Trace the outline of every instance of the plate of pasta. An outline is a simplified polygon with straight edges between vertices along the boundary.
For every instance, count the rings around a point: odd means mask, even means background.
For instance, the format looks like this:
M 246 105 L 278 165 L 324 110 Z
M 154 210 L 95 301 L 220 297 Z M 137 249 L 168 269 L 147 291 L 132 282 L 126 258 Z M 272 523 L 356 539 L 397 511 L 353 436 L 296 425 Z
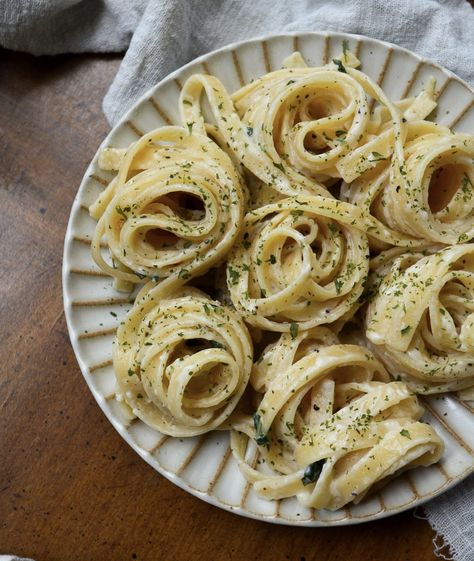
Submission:
M 72 344 L 86 382 L 109 421 L 142 458 L 173 483 L 204 500 L 234 513 L 276 523 L 304 526 L 326 526 L 369 521 L 414 507 L 446 490 L 474 471 L 474 136 L 474 91 L 450 72 L 402 48 L 361 36 L 331 32 L 274 36 L 234 44 L 204 56 L 177 70 L 142 97 L 105 139 L 88 168 L 74 202 L 65 241 L 63 269 L 64 307 Z

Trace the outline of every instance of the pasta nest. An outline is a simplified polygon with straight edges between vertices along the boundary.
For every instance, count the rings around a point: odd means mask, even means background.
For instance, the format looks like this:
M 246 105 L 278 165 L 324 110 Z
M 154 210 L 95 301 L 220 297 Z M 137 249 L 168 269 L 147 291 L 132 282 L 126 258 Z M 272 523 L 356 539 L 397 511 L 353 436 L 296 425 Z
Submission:
M 133 414 L 155 429 L 172 436 L 193 436 L 221 427 L 230 415 L 241 397 L 249 380 L 253 355 L 252 344 L 248 331 L 243 322 L 234 311 L 207 297 L 198 290 L 186 288 L 167 295 L 156 293 L 156 286 L 151 283 L 144 288 L 136 305 L 118 330 L 113 357 L 120 398 L 131 408 Z
M 329 198 L 300 196 L 281 200 L 248 213 L 245 218 L 242 238 L 228 261 L 227 272 L 228 286 L 233 304 L 250 324 L 273 331 L 288 331 L 292 329 L 306 329 L 322 324 L 333 322 L 354 310 L 368 272 L 368 244 L 366 235 L 351 225 L 354 207 Z
M 108 189 L 91 208 L 92 216 L 100 215 L 92 243 L 94 259 L 103 271 L 123 281 L 138 283 L 145 277 L 166 278 L 174 275 L 186 280 L 207 270 L 226 255 L 239 233 L 245 209 L 245 193 L 241 177 L 228 156 L 208 137 L 188 131 L 180 127 L 163 127 L 146 135 L 122 153 L 112 153 L 113 158 L 121 160 L 108 166 L 118 166 L 118 174 Z M 100 248 L 103 236 L 114 263 L 107 263 Z
M 392 230 L 393 235 L 403 234 L 432 243 L 455 244 L 467 241 L 474 236 L 474 138 L 469 135 L 453 133 L 444 127 L 425 121 L 421 121 L 408 124 L 403 161 L 387 163 L 388 158 L 377 153 L 380 159 L 375 169 L 363 174 L 349 185 L 345 185 L 342 190 L 346 199 L 366 209 L 383 224 Z
M 232 449 L 241 469 L 258 494 L 268 499 L 278 499 L 295 496 L 303 506 L 336 510 L 351 502 L 359 502 L 370 489 L 374 489 L 405 469 L 419 465 L 429 465 L 439 459 L 443 451 L 442 441 L 431 427 L 419 420 L 423 412 L 415 395 L 401 382 L 391 382 L 384 368 L 368 350 L 355 345 L 333 344 L 327 333 L 317 331 L 325 328 L 315 328 L 312 333 L 293 339 L 286 333 L 265 352 L 263 360 L 268 370 L 260 403 L 253 417 L 242 415 L 234 420 L 231 441 Z M 300 354 L 298 348 L 308 343 L 307 338 L 316 340 L 320 349 L 309 352 L 307 348 Z
M 340 177 L 336 165 L 342 157 L 359 145 L 364 135 L 368 120 L 369 108 L 366 94 L 360 83 L 349 74 L 326 68 L 292 68 L 272 72 L 246 86 L 233 95 L 234 104 L 246 126 L 252 128 L 252 142 L 266 147 L 265 152 L 272 164 L 286 174 L 289 182 L 298 184 L 317 194 L 322 194 L 315 186 L 331 177 Z
M 398 376 L 405 380 L 414 391 L 425 394 L 462 389 L 474 384 L 474 244 L 462 244 L 440 250 L 431 255 L 424 256 L 415 252 L 403 254 L 380 268 L 376 273 L 381 278 L 379 289 L 368 306 L 366 317 L 366 336 L 371 341 L 373 350 L 386 365 L 394 377 Z
M 220 134 L 227 146 L 231 148 L 241 164 L 262 182 L 284 195 L 295 195 L 300 193 L 331 196 L 328 189 L 341 175 L 339 168 L 350 153 L 365 142 L 370 119 L 369 95 L 388 108 L 388 113 L 398 121 L 398 113 L 381 89 L 355 68 L 361 63 L 350 53 L 345 53 L 341 61 L 318 68 L 309 68 L 298 52 L 284 60 L 284 68 L 267 74 L 245 86 L 230 96 L 221 82 L 215 76 L 195 74 L 187 80 L 181 93 L 181 115 L 183 122 L 194 122 L 200 130 L 204 130 L 204 109 L 201 98 L 204 90 Z

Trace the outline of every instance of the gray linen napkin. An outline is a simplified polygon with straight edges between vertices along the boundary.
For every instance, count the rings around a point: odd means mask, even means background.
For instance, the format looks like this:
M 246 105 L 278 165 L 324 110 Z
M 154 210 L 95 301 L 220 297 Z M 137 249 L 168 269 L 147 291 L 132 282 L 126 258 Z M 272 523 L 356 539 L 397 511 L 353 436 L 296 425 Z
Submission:
M 37 55 L 70 52 L 119 52 L 128 49 L 118 72 L 104 100 L 104 111 L 111 125 L 149 88 L 175 69 L 202 54 L 235 41 L 271 33 L 328 30 L 361 34 L 395 43 L 432 59 L 453 71 L 470 83 L 474 84 L 474 11 L 465 0 L 330 0 L 323 1 L 297 0 L 165 0 L 0 0 L 0 45 L 10 49 L 26 51 Z M 425 506 L 425 510 L 432 526 L 450 547 L 455 561 L 471 561 L 474 557 L 474 476 Z
M 37 55 L 70 52 L 121 52 L 130 44 L 118 73 L 104 100 L 104 111 L 111 125 L 148 89 L 172 71 L 200 55 L 235 41 L 277 32 L 328 30 L 363 34 L 398 44 L 437 61 L 469 82 L 474 84 L 474 11 L 465 0 L 329 0 L 325 1 L 295 0 L 166 0 L 0 0 L 0 45 L 10 49 L 30 52 Z

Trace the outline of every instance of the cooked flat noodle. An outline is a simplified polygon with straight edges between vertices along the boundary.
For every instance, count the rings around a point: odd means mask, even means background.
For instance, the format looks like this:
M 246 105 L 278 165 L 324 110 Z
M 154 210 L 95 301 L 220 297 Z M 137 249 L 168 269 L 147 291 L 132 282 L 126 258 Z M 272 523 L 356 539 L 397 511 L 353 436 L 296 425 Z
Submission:
M 305 356 L 314 352 L 318 352 L 321 347 L 339 344 L 338 336 L 328 328 L 319 326 L 293 334 L 287 333 L 282 334 L 277 342 L 268 345 L 257 362 L 253 365 L 251 377 L 251 384 L 256 391 L 264 393 L 278 371 L 285 372 L 297 361 Z
M 426 121 L 409 123 L 407 141 L 404 148 L 405 163 L 401 169 L 403 176 L 394 177 L 393 167 L 388 164 L 389 156 L 380 156 L 378 165 L 374 170 L 361 176 L 353 181 L 350 186 L 344 185 L 342 190 L 346 199 L 370 211 L 372 215 L 395 232 L 402 233 L 434 243 L 455 244 L 470 240 L 474 235 L 474 140 L 472 136 L 461 134 L 453 134 L 447 129 Z
M 390 233 L 388 243 L 392 245 L 407 245 L 407 237 L 414 245 L 423 241 L 451 244 L 467 241 L 474 236 L 474 163 L 474 141 L 471 135 L 454 135 L 446 128 L 424 120 L 436 106 L 433 81 L 416 98 L 408 98 L 395 104 L 389 101 L 381 89 L 364 74 L 352 67 L 358 65 L 357 59 L 348 57 L 343 73 L 333 64 L 318 68 L 285 68 L 268 74 L 241 89 L 231 97 L 217 78 L 205 75 L 194 75 L 186 82 L 181 95 L 183 119 L 203 129 L 201 94 L 205 91 L 221 133 L 243 165 L 264 183 L 283 195 L 295 195 L 302 192 L 327 196 L 335 180 L 343 178 L 342 197 L 364 208 L 381 221 Z M 434 187 L 435 191 L 446 190 L 446 204 L 439 209 L 431 209 L 430 186 L 439 174 L 449 185 Z M 369 96 L 381 103 L 371 116 L 368 108 Z M 447 167 L 456 169 L 455 179 L 445 179 Z M 381 237 L 373 236 L 379 243 Z
M 169 295 L 156 291 L 156 285 L 151 283 L 143 289 L 135 306 L 118 330 L 113 357 L 120 398 L 132 409 L 133 414 L 155 429 L 172 436 L 191 436 L 201 434 L 219 427 L 230 416 L 246 387 L 250 374 L 253 356 L 252 343 L 247 329 L 242 321 L 234 311 L 207 297 L 195 289 L 181 289 Z
M 169 436 L 193 436 L 215 429 L 232 429 L 231 447 L 242 471 L 259 495 L 271 499 L 295 496 L 306 507 L 337 509 L 363 497 L 405 469 L 438 461 L 444 446 L 432 427 L 420 421 L 422 410 L 413 392 L 432 393 L 458 389 L 466 400 L 474 395 L 474 245 L 466 243 L 474 236 L 474 138 L 429 121 L 437 105 L 435 81 L 430 79 L 418 95 L 393 102 L 374 81 L 358 69 L 359 62 L 343 43 L 343 53 L 324 67 L 309 68 L 298 52 L 285 59 L 281 69 L 268 73 L 231 94 L 215 76 L 196 74 L 186 80 L 179 99 L 181 126 L 162 127 L 145 135 L 126 149 L 104 148 L 98 165 L 117 174 L 89 211 L 98 222 L 92 245 L 94 260 L 126 290 L 145 281 L 133 307 L 119 327 L 113 353 L 119 400 L 146 424 Z M 253 364 L 253 345 L 260 358 Z
M 377 273 L 383 280 L 367 311 L 366 318 L 366 335 L 373 344 L 372 348 L 394 376 L 403 378 L 415 392 L 426 394 L 461 389 L 474 385 L 474 244 L 464 244 L 444 249 L 428 256 L 414 253 L 403 254 L 390 263 L 383 265 Z
M 102 270 L 116 278 L 137 284 L 147 277 L 165 278 L 177 274 L 186 279 L 203 273 L 222 259 L 230 249 L 239 232 L 244 212 L 244 190 L 241 178 L 228 156 L 208 137 L 177 127 L 165 127 L 148 133 L 121 155 L 110 151 L 103 154 L 102 163 L 106 168 L 118 165 L 118 175 L 91 208 L 91 215 L 99 219 L 93 240 L 93 257 Z M 113 261 L 109 264 L 102 254 L 100 245 L 104 236 Z
M 353 310 L 362 292 L 368 269 L 368 248 L 367 237 L 359 230 L 349 225 L 356 219 L 352 213 L 354 207 L 329 198 L 302 196 L 284 199 L 279 202 L 248 213 L 245 219 L 242 240 L 228 261 L 227 276 L 231 298 L 237 309 L 250 324 L 273 331 L 288 331 L 292 329 L 307 329 L 318 325 L 332 323 Z
M 284 195 L 303 193 L 329 196 L 324 182 L 342 176 L 337 168 L 352 151 L 366 142 L 370 120 L 368 95 L 382 103 L 393 119 L 393 128 L 396 139 L 398 154 L 402 158 L 400 139 L 404 137 L 405 131 L 398 111 L 379 87 L 364 74 L 354 68 L 360 64 L 354 56 L 347 53 L 341 57 L 342 62 L 317 68 L 301 67 L 301 56 L 297 61 L 297 66 L 271 72 L 230 96 L 216 76 L 194 75 L 187 80 L 181 93 L 181 113 L 183 121 L 204 130 L 204 120 L 201 101 L 201 96 L 204 91 L 223 137 L 245 167 L 265 183 Z
M 287 352 L 293 354 L 285 334 L 278 343 L 267 350 L 265 359 L 270 365 L 266 374 L 265 392 L 254 416 L 241 415 L 234 419 L 231 440 L 232 449 L 242 471 L 260 496 L 270 499 L 279 499 L 295 495 L 300 503 L 307 507 L 335 510 L 350 502 L 359 502 L 373 486 L 378 485 L 405 469 L 420 465 L 428 465 L 438 460 L 443 452 L 443 443 L 432 428 L 419 420 L 423 411 L 416 398 L 402 382 L 389 382 L 389 376 L 381 364 L 364 348 L 353 345 L 330 345 L 306 353 L 300 358 L 294 355 L 290 366 L 281 369 L 279 358 Z M 251 458 L 256 455 L 255 439 L 261 459 L 256 468 Z

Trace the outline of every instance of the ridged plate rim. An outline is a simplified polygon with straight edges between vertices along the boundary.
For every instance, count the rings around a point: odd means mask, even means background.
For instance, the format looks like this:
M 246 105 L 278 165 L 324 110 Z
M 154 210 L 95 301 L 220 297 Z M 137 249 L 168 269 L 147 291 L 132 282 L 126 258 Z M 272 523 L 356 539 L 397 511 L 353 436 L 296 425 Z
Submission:
M 193 67 L 207 62 L 218 55 L 231 52 L 238 52 L 242 47 L 261 44 L 262 48 L 269 41 L 275 41 L 293 39 L 301 40 L 305 38 L 324 39 L 325 43 L 334 40 L 341 41 L 345 39 L 356 41 L 360 45 L 368 42 L 372 45 L 403 53 L 417 61 L 417 68 L 424 64 L 431 65 L 445 76 L 448 82 L 454 80 L 464 87 L 472 96 L 469 109 L 474 99 L 474 90 L 463 80 L 453 73 L 431 60 L 391 43 L 355 34 L 332 32 L 293 32 L 295 33 L 272 34 L 233 43 L 196 58 L 170 74 L 144 94 L 122 117 L 102 142 L 87 169 L 73 203 L 65 237 L 62 274 L 64 310 L 71 343 L 83 376 L 99 406 L 118 433 L 147 463 L 175 485 L 208 503 L 234 513 L 257 520 L 280 524 L 304 527 L 321 527 L 356 524 L 395 515 L 408 509 L 421 505 L 451 488 L 474 471 L 474 462 L 464 471 L 430 494 L 417 498 L 403 505 L 390 509 L 384 508 L 379 512 L 365 516 L 353 517 L 336 520 L 294 520 L 283 518 L 279 515 L 267 516 L 221 502 L 214 496 L 194 488 L 173 472 L 166 469 L 148 452 L 134 441 L 128 429 L 130 425 L 125 426 L 107 405 L 107 399 L 94 387 L 91 368 L 82 355 L 79 343 L 81 335 L 76 324 L 73 301 L 68 289 L 72 268 L 68 256 L 75 235 L 74 222 L 81 210 L 80 198 L 93 176 L 98 171 L 97 162 L 101 147 L 113 145 L 114 138 L 123 127 L 127 126 L 138 109 L 156 95 L 157 91 Z M 107 311 L 104 307 L 104 316 Z

